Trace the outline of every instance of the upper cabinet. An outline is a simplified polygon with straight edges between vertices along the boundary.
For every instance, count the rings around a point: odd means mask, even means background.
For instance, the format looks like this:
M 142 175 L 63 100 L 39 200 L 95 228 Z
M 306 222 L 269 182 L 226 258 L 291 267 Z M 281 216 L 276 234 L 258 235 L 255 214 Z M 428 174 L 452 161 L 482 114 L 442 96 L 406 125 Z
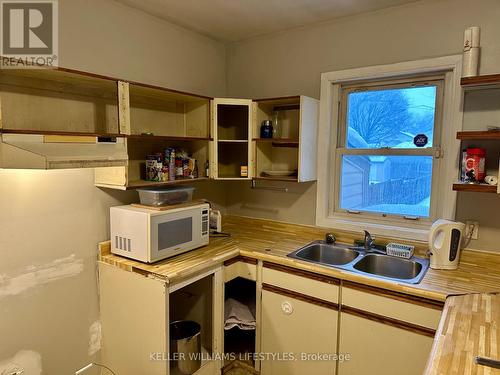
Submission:
M 103 135 L 110 134 L 115 135 L 119 133 L 117 98 L 118 90 L 116 81 L 99 76 L 78 73 L 65 70 L 33 69 L 23 70 L 1 70 L 0 75 L 0 92 L 2 116 L 2 132 L 41 134 L 39 133 L 61 132 L 80 133 L 84 135 Z
M 252 101 L 244 99 L 223 99 L 215 98 L 212 103 L 212 132 L 214 139 L 211 146 L 211 176 L 216 179 L 233 180 L 246 180 L 251 178 L 252 174 L 252 149 L 251 145 Z
M 214 137 L 211 148 L 212 156 L 211 170 L 213 178 L 237 180 L 244 179 L 273 180 L 297 182 L 312 181 L 316 179 L 316 165 L 318 110 L 318 100 L 303 96 L 286 97 L 251 100 L 233 99 L 214 99 L 212 109 L 212 133 Z M 267 128 L 266 132 L 261 132 L 261 127 L 265 121 Z
M 486 161 L 485 165 L 486 173 L 497 176 L 500 175 L 500 164 L 498 151 L 499 147 L 500 131 L 496 130 L 488 130 L 484 129 L 474 129 L 458 132 L 455 137 L 462 142 L 462 150 L 469 148 L 483 148 L 486 152 Z M 484 108 L 492 109 L 496 111 L 500 109 L 500 105 L 496 108 L 494 104 L 498 97 L 500 88 L 500 74 L 494 74 L 492 75 L 486 75 L 462 78 L 461 83 L 462 87 L 465 92 L 465 101 L 471 100 L 476 103 L 480 102 L 483 108 L 482 112 L 488 113 Z M 491 193 L 500 194 L 500 185 L 491 185 L 484 182 L 480 183 L 470 183 L 459 181 L 453 184 L 453 190 L 458 191 L 472 192 Z M 491 108 L 488 107 L 488 102 L 493 103 Z
M 254 100 L 244 99 L 212 98 L 141 83 L 131 82 L 79 71 L 60 68 L 52 69 L 0 70 L 0 168 L 31 168 L 42 169 L 94 167 L 96 186 L 125 190 L 144 187 L 196 181 L 211 178 L 225 180 L 243 180 L 260 179 L 299 182 L 316 180 L 316 165 L 318 100 L 302 96 L 295 96 Z M 266 134 L 261 134 L 261 126 L 265 120 L 268 126 Z
M 65 70 L 32 69 L 34 70 L 1 70 L 0 75 L 0 108 L 1 112 L 0 131 L 0 168 L 32 168 L 39 169 L 72 168 L 125 165 L 127 158 L 124 140 L 116 138 L 119 134 L 118 104 L 118 90 L 116 81 L 105 77 Z
M 209 135 L 210 98 L 165 89 L 131 82 L 128 86 L 129 107 L 128 114 L 129 127 L 121 130 L 127 134 L 136 135 L 152 134 L 155 136 L 185 138 L 208 139 Z M 123 90 L 126 91 L 127 84 L 123 83 Z M 124 93 L 121 97 L 126 98 L 128 94 Z
M 111 168 L 97 168 L 95 174 L 95 182 L 97 186 L 126 190 L 131 189 L 189 182 L 207 179 L 205 166 L 209 157 L 210 123 L 210 98 L 149 85 L 119 81 L 118 86 L 120 131 L 126 138 L 128 161 L 126 166 Z M 191 170 L 196 164 L 196 173 L 192 169 L 187 177 L 182 171 L 191 159 Z M 153 167 L 149 167 L 147 163 L 154 163 Z M 153 176 L 148 168 L 154 169 Z M 177 173 L 180 169 L 181 175 Z
M 254 179 L 260 179 L 303 182 L 316 180 L 316 162 L 319 101 L 305 96 L 287 97 L 255 100 L 253 106 L 254 117 L 253 121 L 254 159 L 255 168 Z M 261 126 L 264 121 L 271 121 L 273 132 L 272 138 L 261 138 Z

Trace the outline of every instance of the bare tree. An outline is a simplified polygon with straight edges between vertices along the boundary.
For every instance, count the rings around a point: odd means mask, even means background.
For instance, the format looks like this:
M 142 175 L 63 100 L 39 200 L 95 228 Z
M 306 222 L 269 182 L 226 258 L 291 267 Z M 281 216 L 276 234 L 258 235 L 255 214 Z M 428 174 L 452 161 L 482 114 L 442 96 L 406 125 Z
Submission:
M 409 122 L 408 102 L 404 94 L 399 90 L 387 90 L 354 92 L 349 95 L 349 101 L 347 119 L 349 127 L 353 129 L 368 143 L 376 147 L 394 138 Z

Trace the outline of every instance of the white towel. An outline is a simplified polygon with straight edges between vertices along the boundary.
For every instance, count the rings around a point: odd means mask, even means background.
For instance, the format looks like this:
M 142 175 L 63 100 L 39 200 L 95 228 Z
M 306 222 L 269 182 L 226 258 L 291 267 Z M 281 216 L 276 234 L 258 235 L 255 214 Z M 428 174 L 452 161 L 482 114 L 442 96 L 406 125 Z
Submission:
M 229 330 L 235 327 L 237 327 L 242 330 L 254 330 L 256 326 L 255 317 L 251 312 L 249 307 L 232 298 L 230 298 L 225 301 L 225 324 L 224 329 Z

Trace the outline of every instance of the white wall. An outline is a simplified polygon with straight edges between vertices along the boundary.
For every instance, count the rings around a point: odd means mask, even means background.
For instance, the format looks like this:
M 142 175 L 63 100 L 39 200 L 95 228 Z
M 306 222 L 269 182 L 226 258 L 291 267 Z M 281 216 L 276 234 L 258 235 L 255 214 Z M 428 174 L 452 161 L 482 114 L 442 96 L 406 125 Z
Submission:
M 324 72 L 366 66 L 391 63 L 461 53 L 464 28 L 474 25 L 480 26 L 482 51 L 481 74 L 498 73 L 500 60 L 500 2 L 496 0 L 428 0 L 350 17 L 232 44 L 228 49 L 228 96 L 255 98 L 300 94 L 319 98 L 320 74 Z M 314 224 L 314 213 L 316 201 L 315 185 L 304 188 L 292 188 L 296 191 L 302 189 L 302 193 L 291 194 L 250 190 L 247 184 L 238 189 L 228 189 L 227 208 L 230 213 L 270 218 L 300 223 Z M 480 239 L 471 243 L 471 247 L 488 250 L 499 250 L 500 220 L 494 218 L 491 213 L 500 211 L 500 198 L 494 195 L 478 197 L 478 194 L 459 194 L 457 211 L 459 220 L 472 219 L 480 221 Z M 478 119 L 484 118 L 481 106 L 474 106 L 479 107 L 467 115 L 463 126 L 470 128 L 487 126 Z M 496 101 L 497 108 L 490 116 L 490 123 L 500 124 L 500 104 Z M 265 208 L 254 206 L 253 202 L 266 202 Z M 282 212 L 279 202 L 290 202 Z
M 90 326 L 99 319 L 96 272 L 97 242 L 109 239 L 108 228 L 109 207 L 138 199 L 135 192 L 119 192 L 93 187 L 93 170 L 36 171 L 14 170 L 0 170 L 0 308 L 0 374 L 8 366 L 19 360 L 25 367 L 27 375 L 47 374 L 70 374 L 98 357 L 89 354 Z M 213 96 L 225 94 L 225 45 L 170 24 L 110 0 L 60 0 L 60 66 L 170 87 Z M 223 203 L 225 196 L 219 184 L 198 184 L 198 196 L 203 196 Z

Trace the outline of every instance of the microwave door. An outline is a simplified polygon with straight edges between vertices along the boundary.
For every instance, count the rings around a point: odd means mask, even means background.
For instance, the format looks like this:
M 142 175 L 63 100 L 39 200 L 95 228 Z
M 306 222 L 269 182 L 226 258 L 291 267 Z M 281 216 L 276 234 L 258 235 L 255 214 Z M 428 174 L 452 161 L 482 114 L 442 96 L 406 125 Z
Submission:
M 199 241 L 199 234 L 201 230 L 200 215 L 196 215 L 191 209 L 186 211 L 176 212 L 171 215 L 155 216 L 151 217 L 151 261 L 153 261 L 175 255 L 193 246 L 193 244 Z

